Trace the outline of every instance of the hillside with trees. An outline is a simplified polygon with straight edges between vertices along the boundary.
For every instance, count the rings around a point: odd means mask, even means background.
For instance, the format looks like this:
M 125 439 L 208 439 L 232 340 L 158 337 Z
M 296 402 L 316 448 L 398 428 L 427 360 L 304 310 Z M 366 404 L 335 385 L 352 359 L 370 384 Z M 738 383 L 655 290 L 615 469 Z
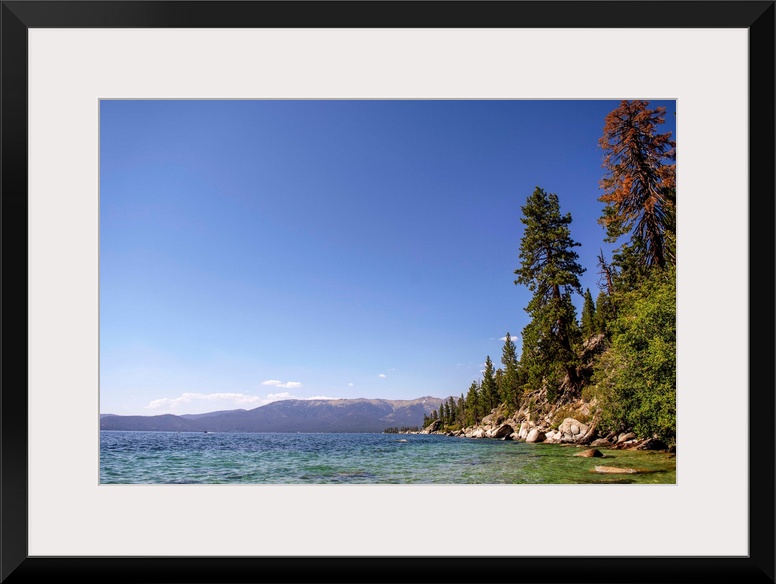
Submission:
M 562 197 L 537 186 L 521 206 L 523 231 L 514 283 L 528 288 L 533 296 L 524 308 L 529 320 L 521 332 L 523 350 L 518 358 L 513 337 L 506 335 L 498 369 L 487 355 L 483 372 L 458 399 L 450 397 L 424 419 L 424 427 L 440 432 L 471 435 L 484 426 L 511 423 L 515 435 L 524 439 L 531 428 L 552 439 L 565 431 L 562 427 L 565 419 L 578 420 L 585 429 L 587 444 L 596 437 L 614 442 L 624 435 L 674 448 L 676 443 L 676 220 L 675 145 L 670 132 L 659 132 L 665 120 L 665 107 L 650 108 L 649 101 L 624 101 L 606 116 L 599 144 L 603 152 L 603 171 L 598 202 L 603 204 L 599 222 L 603 230 L 603 241 L 615 246 L 609 260 L 601 250 L 595 268 L 600 276 L 598 294 L 581 289 L 579 278 L 588 268 L 580 265 L 572 230 L 573 218 L 562 210 Z M 578 317 L 573 299 L 582 300 L 582 312 Z

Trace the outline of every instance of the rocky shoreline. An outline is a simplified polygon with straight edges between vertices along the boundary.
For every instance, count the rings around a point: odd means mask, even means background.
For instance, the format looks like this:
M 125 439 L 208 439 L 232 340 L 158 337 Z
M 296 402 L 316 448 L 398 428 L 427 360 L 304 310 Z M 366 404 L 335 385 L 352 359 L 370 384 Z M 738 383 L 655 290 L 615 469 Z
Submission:
M 555 408 L 542 415 L 531 412 L 526 406 L 508 418 L 500 409 L 495 409 L 477 425 L 451 431 L 443 429 L 442 424 L 439 420 L 434 421 L 422 430 L 412 433 L 423 434 L 434 434 L 477 439 L 492 439 L 522 441 L 531 444 L 553 444 L 587 446 L 591 449 L 602 448 L 618 450 L 643 450 L 660 451 L 675 454 L 676 449 L 653 437 L 640 437 L 630 431 L 602 434 L 597 431 L 597 416 L 592 412 L 591 404 L 580 400 L 561 408 Z

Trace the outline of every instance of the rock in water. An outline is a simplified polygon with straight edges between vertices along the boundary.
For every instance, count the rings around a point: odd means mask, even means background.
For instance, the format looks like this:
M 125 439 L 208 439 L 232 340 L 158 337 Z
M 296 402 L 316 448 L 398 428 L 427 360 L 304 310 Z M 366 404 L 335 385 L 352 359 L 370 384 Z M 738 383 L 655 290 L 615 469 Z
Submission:
M 622 468 L 607 466 L 595 466 L 595 472 L 603 474 L 637 474 L 641 471 L 631 468 Z
M 595 449 L 589 449 L 584 451 L 583 451 L 576 454 L 573 456 L 582 457 L 603 457 L 604 455 L 599 450 Z

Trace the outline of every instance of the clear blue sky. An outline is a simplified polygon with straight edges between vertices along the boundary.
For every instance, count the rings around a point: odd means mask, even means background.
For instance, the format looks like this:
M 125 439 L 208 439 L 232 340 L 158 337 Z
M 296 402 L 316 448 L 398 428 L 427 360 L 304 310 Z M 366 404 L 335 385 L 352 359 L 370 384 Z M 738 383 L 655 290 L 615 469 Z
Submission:
M 423 396 L 461 395 L 480 374 L 486 355 L 499 367 L 505 332 L 517 338 L 518 350 L 531 292 L 514 282 L 522 233 L 521 207 L 537 185 L 558 195 L 562 212 L 572 213 L 571 230 L 583 268 L 582 286 L 598 294 L 597 254 L 611 249 L 598 222 L 602 153 L 598 143 L 606 116 L 619 101 L 564 100 L 394 101 L 101 101 L 100 115 L 100 412 L 126 414 L 197 413 L 222 409 L 253 408 L 276 399 L 313 397 L 411 399 Z M 675 102 L 651 101 L 669 110 L 662 131 L 675 131 Z

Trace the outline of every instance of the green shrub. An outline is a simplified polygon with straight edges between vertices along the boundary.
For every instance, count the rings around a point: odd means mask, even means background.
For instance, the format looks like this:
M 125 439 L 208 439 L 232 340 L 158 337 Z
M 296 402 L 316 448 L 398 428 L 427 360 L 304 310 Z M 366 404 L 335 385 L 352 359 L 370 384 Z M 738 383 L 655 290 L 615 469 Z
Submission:
M 593 385 L 585 394 L 597 398 L 601 408 L 601 427 L 612 430 L 631 429 L 641 437 L 657 436 L 670 445 L 676 441 L 676 298 L 675 269 L 669 269 L 656 273 L 641 286 L 623 298 L 618 318 L 612 324 L 612 342 L 610 347 L 599 359 L 594 370 Z

